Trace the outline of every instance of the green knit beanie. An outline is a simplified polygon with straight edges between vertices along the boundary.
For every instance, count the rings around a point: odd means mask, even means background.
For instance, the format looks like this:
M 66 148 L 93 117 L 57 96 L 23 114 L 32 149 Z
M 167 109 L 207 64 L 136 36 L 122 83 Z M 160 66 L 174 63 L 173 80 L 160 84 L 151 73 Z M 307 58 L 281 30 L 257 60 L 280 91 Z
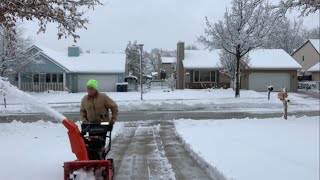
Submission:
M 91 79 L 87 82 L 87 86 L 91 87 L 97 90 L 98 88 L 98 82 L 96 80 L 92 79 Z

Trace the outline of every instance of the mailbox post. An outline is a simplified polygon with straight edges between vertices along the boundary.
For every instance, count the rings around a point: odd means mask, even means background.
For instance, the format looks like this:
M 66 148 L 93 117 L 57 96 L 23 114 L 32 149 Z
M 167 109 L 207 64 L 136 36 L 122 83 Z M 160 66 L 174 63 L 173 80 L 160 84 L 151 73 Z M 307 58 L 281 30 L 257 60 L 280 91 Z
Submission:
M 271 85 L 269 85 L 268 88 L 268 100 L 270 100 L 270 94 L 273 90 L 273 86 Z
M 288 100 L 286 98 L 288 97 L 286 88 L 283 88 L 281 92 L 278 93 L 278 98 L 283 102 L 284 106 L 284 117 L 287 121 L 288 102 Z

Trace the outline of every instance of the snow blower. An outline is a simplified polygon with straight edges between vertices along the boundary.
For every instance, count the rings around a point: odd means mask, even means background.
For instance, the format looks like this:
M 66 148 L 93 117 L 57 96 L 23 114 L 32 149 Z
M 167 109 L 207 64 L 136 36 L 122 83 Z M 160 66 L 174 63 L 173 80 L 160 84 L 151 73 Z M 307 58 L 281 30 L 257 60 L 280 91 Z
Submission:
M 108 180 L 113 180 L 114 170 L 113 159 L 105 159 L 107 155 L 111 148 L 111 137 L 112 127 L 109 123 L 103 122 L 99 124 L 81 124 L 82 130 L 80 133 L 77 125 L 72 121 L 68 120 L 63 120 L 62 122 L 64 126 L 68 129 L 68 134 L 71 146 L 72 152 L 76 155 L 77 159 L 76 161 L 64 162 L 64 180 L 76 180 L 87 179 Z M 106 140 L 108 138 L 108 145 L 106 148 Z

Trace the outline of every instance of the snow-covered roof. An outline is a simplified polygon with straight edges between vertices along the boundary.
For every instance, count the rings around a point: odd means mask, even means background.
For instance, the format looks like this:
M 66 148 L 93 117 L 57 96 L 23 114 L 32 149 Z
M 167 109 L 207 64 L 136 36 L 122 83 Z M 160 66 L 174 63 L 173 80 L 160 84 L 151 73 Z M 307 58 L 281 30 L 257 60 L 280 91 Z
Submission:
M 69 57 L 67 51 L 63 52 L 54 51 L 54 50 L 43 47 L 37 45 L 36 47 L 40 48 L 42 51 L 42 53 L 49 57 L 54 61 L 67 69 L 71 72 L 92 73 L 125 73 L 125 60 L 126 58 L 124 53 L 80 53 L 80 56 L 76 57 Z
M 216 50 L 209 52 L 211 51 L 205 50 L 185 50 L 184 58 L 183 62 L 184 68 L 189 69 L 195 69 L 214 68 L 218 68 L 219 56 L 219 54 L 220 50 Z
M 259 49 L 253 51 L 249 53 L 250 63 L 250 69 L 298 69 L 302 68 L 300 64 L 295 60 L 287 53 L 282 49 Z
M 176 62 L 176 58 L 174 57 L 161 57 L 162 63 L 175 63 Z
M 302 66 L 296 62 L 291 56 L 281 49 L 259 49 L 251 51 L 249 54 L 250 60 L 250 69 L 298 69 Z M 185 59 L 183 60 L 183 64 L 186 69 L 193 69 L 218 68 L 219 60 L 219 53 L 221 50 L 217 49 L 212 51 L 204 50 L 185 50 Z
M 306 71 L 313 72 L 320 72 L 320 62 L 316 64 Z
M 151 75 L 154 76 L 158 75 L 158 72 L 151 72 Z
M 320 39 L 309 39 L 310 42 L 318 52 L 319 54 L 320 52 Z

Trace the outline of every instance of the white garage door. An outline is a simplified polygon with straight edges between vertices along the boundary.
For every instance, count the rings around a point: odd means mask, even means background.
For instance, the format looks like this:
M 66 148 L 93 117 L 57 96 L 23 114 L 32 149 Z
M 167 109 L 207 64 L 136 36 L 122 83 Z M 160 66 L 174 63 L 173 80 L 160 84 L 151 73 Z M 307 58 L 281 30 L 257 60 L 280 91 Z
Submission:
M 87 86 L 86 85 L 88 81 L 88 80 L 93 79 L 97 80 L 99 84 L 99 86 L 98 90 L 101 92 L 112 92 L 116 91 L 116 84 L 118 81 L 118 76 L 116 75 L 78 75 L 78 92 L 86 92 L 87 90 L 86 91 Z
M 282 87 L 286 87 L 289 92 L 290 90 L 290 77 L 289 73 L 251 73 L 249 76 L 249 88 L 250 90 L 261 91 L 267 91 L 267 87 L 268 85 L 272 85 L 274 87 L 274 91 L 280 91 Z

